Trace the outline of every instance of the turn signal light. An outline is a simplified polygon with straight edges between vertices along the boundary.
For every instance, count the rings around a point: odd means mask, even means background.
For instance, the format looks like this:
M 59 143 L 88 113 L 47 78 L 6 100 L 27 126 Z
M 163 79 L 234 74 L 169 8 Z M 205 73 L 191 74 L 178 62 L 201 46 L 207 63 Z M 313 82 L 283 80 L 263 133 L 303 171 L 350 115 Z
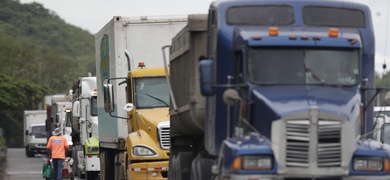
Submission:
M 384 163 L 384 168 L 385 172 L 390 172 L 390 163 L 388 159 L 386 157 Z
M 241 168 L 242 162 L 242 158 L 243 157 L 239 156 L 235 158 L 232 165 L 232 169 L 235 170 L 240 170 Z

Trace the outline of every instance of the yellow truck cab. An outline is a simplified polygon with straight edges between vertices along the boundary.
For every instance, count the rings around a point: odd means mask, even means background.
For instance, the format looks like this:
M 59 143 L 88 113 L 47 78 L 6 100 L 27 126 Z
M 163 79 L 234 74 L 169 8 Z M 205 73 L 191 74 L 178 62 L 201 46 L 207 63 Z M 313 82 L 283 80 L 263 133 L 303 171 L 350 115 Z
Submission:
M 168 164 L 170 144 L 169 103 L 169 90 L 164 68 L 145 68 L 144 63 L 140 62 L 138 68 L 128 72 L 128 86 L 126 91 L 127 95 L 127 102 L 134 105 L 133 109 L 127 112 L 130 120 L 128 124 L 129 134 L 126 140 L 127 156 L 127 179 L 167 179 Z

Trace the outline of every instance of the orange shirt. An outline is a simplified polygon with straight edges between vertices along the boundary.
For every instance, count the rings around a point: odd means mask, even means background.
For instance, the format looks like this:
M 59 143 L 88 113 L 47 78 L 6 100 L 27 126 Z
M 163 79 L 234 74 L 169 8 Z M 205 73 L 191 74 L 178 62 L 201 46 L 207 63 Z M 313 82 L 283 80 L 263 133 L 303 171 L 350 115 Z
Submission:
M 61 159 L 65 159 L 65 149 L 69 149 L 69 146 L 65 137 L 63 136 L 51 136 L 49 140 L 46 148 L 49 149 L 51 149 L 51 154 L 52 158 Z

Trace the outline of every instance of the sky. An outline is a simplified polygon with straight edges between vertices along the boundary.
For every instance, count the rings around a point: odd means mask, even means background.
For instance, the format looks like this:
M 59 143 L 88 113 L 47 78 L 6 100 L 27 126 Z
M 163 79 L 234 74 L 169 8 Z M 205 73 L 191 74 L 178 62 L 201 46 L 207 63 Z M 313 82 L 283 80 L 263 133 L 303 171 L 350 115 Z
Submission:
M 209 5 L 214 0 L 18 0 L 22 3 L 27 3 L 36 2 L 42 4 L 45 8 L 54 12 L 67 23 L 81 28 L 88 31 L 93 34 L 97 33 L 101 28 L 111 20 L 113 16 L 134 16 L 157 15 L 181 15 L 201 13 L 207 13 Z M 375 57 L 375 70 L 379 73 L 383 73 L 382 65 L 386 62 L 387 66 L 386 72 L 390 70 L 390 0 L 344 0 L 347 1 L 357 2 L 368 5 L 371 9 L 372 16 L 374 25 L 376 54 Z

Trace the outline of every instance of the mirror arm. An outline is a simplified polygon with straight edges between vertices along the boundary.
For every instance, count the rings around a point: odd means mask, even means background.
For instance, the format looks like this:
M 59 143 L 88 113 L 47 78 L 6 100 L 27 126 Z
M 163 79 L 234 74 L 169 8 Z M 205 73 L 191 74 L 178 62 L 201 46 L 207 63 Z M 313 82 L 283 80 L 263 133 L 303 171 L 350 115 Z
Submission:
M 361 91 L 374 90 L 375 92 L 375 94 L 370 99 L 363 107 L 363 109 L 365 112 L 367 108 L 370 104 L 371 106 L 371 104 L 378 95 L 379 94 L 384 91 L 389 91 L 390 89 L 390 88 L 385 88 L 379 87 L 381 88 L 361 88 Z
M 109 115 L 112 117 L 123 119 L 129 120 L 130 118 L 118 116 L 112 115 L 110 111 Z

